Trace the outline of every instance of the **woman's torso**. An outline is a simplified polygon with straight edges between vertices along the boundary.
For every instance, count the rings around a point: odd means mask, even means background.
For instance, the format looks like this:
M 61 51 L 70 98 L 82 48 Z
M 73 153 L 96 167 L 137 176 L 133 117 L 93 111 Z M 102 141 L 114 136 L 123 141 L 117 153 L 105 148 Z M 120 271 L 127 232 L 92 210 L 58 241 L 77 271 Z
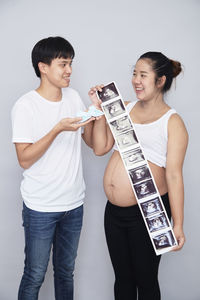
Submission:
M 114 151 L 109 161 L 105 171 L 104 178 L 104 188 L 106 195 L 110 202 L 116 205 L 121 206 L 130 206 L 138 203 L 136 199 L 128 177 L 128 175 L 118 151 Z M 167 191 L 167 185 L 165 173 L 165 168 L 161 167 L 150 161 L 148 161 L 150 168 L 156 183 L 158 189 L 161 195 L 165 194 Z M 153 123 L 156 120 L 158 120 L 170 110 L 169 106 L 165 105 L 159 115 L 155 116 L 155 119 L 148 122 L 145 125 Z M 130 116 L 133 121 L 134 118 L 134 123 L 140 123 L 141 119 L 137 118 L 137 109 L 134 105 L 130 112 Z

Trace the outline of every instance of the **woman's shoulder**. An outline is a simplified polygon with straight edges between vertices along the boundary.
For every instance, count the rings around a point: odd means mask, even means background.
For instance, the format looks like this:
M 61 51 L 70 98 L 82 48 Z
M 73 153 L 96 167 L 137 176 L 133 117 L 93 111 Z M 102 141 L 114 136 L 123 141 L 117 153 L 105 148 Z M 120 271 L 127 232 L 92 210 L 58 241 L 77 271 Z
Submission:
M 126 106 L 132 102 L 130 101 L 124 101 L 124 102 Z
M 124 101 L 125 105 L 130 105 L 130 104 L 134 105 L 138 102 L 136 101 Z
M 168 131 L 169 135 L 173 133 L 173 135 L 176 134 L 181 134 L 187 136 L 188 136 L 187 130 L 183 120 L 181 116 L 175 111 L 176 112 L 172 114 L 169 119 L 168 124 Z
M 129 113 L 131 110 L 137 102 L 138 101 L 124 101 L 125 104 L 128 111 Z
M 169 119 L 169 124 L 174 125 L 180 124 L 184 124 L 184 122 L 180 115 L 173 109 L 171 108 L 168 112 L 170 113 L 171 111 L 171 115 Z

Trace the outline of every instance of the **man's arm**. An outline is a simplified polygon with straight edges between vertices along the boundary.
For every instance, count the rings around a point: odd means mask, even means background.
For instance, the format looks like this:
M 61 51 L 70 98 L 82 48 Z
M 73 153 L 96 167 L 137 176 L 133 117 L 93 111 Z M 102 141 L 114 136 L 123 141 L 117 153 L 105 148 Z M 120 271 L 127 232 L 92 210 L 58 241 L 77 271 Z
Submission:
M 92 121 L 91 119 L 87 121 L 82 123 L 77 123 L 82 119 L 80 118 L 64 118 L 47 134 L 42 138 L 36 142 L 32 144 L 28 143 L 15 143 L 16 150 L 19 163 L 22 168 L 27 169 L 42 157 L 43 154 L 45 153 L 56 137 L 57 135 L 63 131 L 76 131 L 76 130 Z

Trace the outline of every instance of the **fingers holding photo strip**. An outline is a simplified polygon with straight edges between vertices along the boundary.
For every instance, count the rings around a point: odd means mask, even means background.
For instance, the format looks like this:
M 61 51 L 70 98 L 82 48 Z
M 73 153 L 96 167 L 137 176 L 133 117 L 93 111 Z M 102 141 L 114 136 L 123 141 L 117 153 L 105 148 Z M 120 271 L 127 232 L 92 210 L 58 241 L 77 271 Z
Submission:
M 177 244 L 177 242 L 173 231 L 160 195 L 148 163 L 144 152 L 138 139 L 136 130 L 127 110 L 122 97 L 115 83 L 116 82 L 111 82 L 96 91 L 99 101 L 101 101 L 101 107 L 105 115 L 108 124 L 112 133 L 128 176 L 145 224 L 154 249 L 157 256 L 158 255 L 171 251 Z
M 97 96 L 97 91 L 101 92 L 103 87 L 103 85 L 98 85 L 94 87 L 91 87 L 88 93 L 89 96 L 93 105 L 98 109 L 101 109 L 101 102 L 102 104 L 101 98 L 100 100 Z
M 107 85 L 102 87 L 102 91 L 97 91 L 98 95 L 102 102 L 105 102 L 110 100 L 119 96 L 119 93 L 114 82 L 111 83 Z

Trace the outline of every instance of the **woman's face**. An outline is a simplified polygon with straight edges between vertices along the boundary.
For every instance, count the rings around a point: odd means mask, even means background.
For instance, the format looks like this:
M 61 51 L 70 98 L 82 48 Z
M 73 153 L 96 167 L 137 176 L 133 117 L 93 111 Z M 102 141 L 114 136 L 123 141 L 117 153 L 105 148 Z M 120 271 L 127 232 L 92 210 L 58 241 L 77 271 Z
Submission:
M 157 86 L 156 83 L 156 77 L 155 73 L 152 68 L 149 60 L 145 59 L 141 59 L 137 61 L 137 62 L 134 69 L 132 81 L 133 87 L 136 94 L 138 100 L 146 101 L 151 100 L 158 96 L 159 92 L 160 94 L 160 90 Z

